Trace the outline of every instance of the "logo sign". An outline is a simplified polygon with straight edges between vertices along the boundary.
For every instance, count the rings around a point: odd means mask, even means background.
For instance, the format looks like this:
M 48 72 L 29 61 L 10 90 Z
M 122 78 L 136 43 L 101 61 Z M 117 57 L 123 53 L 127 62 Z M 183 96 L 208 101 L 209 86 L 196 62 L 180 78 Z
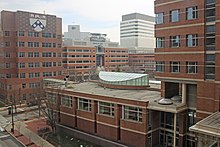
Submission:
M 35 31 L 39 32 L 43 30 L 46 26 L 46 16 L 41 15 L 31 14 L 30 17 L 30 24 Z

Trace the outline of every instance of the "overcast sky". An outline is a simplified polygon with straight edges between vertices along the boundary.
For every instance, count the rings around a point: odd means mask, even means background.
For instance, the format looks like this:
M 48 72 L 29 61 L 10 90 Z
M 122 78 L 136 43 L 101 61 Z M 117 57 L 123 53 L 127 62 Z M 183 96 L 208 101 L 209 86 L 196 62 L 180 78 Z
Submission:
M 107 37 L 111 39 L 111 41 L 115 41 L 119 42 L 120 38 L 120 23 L 122 15 L 136 12 L 148 15 L 154 16 L 154 8 L 153 6 L 154 0 L 0 0 L 0 10 L 7 10 L 14 11 L 19 10 L 35 12 L 40 13 L 46 12 L 46 14 L 52 14 L 62 18 L 63 24 L 63 32 L 67 30 L 67 25 L 74 24 L 81 25 L 81 32 L 89 32 L 106 33 Z

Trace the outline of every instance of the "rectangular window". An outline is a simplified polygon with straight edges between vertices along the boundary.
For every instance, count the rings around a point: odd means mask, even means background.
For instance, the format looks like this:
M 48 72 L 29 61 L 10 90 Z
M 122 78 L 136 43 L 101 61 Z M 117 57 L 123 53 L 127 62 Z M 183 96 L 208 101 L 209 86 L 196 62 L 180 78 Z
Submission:
M 6 52 L 6 55 L 5 53 L 6 58 L 10 58 L 10 52 Z
M 70 96 L 66 96 L 62 95 L 61 98 L 61 105 L 65 106 L 66 107 L 72 107 L 73 106 L 72 103 L 72 97 Z
M 5 43 L 5 47 L 10 47 L 10 41 L 6 41 Z
M 164 13 L 163 12 L 161 13 L 157 13 L 156 16 L 156 24 L 163 24 L 164 22 Z
M 26 88 L 26 83 L 22 83 L 22 88 Z
M 20 63 L 20 68 L 25 68 L 25 63 Z
M 187 73 L 192 74 L 196 74 L 197 72 L 197 62 L 187 62 Z
M 34 37 L 39 37 L 39 32 L 34 32 Z
M 28 57 L 33 57 L 33 52 L 28 52 Z
M 112 103 L 103 102 L 99 102 L 99 114 L 109 115 L 110 116 L 114 116 L 114 104 Z
M 56 66 L 56 62 L 53 62 L 53 66 L 55 67 Z
M 185 19 L 190 20 L 198 18 L 198 13 L 197 6 L 193 7 L 187 8 L 186 9 L 187 16 L 186 14 L 187 18 Z
M 163 61 L 156 61 L 156 72 L 164 72 L 165 70 L 165 62 Z
M 31 37 L 33 36 L 33 32 L 28 32 L 28 36 Z
M 79 101 L 78 104 L 78 109 L 81 110 L 87 111 L 91 111 L 91 100 L 80 98 L 77 100 Z
M 173 22 L 178 22 L 179 20 L 179 18 L 180 10 L 174 10 L 170 11 L 170 21 Z
M 18 46 L 21 47 L 25 47 L 25 42 L 19 42 Z
M 124 110 L 123 109 L 124 113 L 123 112 L 124 116 L 123 114 L 124 118 L 124 119 L 133 121 L 142 122 L 142 108 L 129 106 L 123 106 Z
M 187 41 L 187 47 L 193 47 L 198 46 L 198 35 L 197 34 L 194 34 L 190 35 L 186 35 Z
M 174 73 L 179 73 L 180 71 L 180 62 L 173 61 L 175 62 L 170 62 L 171 66 L 171 72 Z
M 34 42 L 34 47 L 39 47 L 39 42 Z
M 25 73 L 20 73 L 20 78 L 25 78 Z
M 28 47 L 33 47 L 33 42 L 28 42 Z
M 43 72 L 43 77 L 52 77 L 52 72 Z
M 19 52 L 19 57 L 25 57 L 25 52 Z
M 10 63 L 6 63 L 6 68 L 10 68 Z
M 19 31 L 19 36 L 24 36 L 24 31 Z
M 10 32 L 9 31 L 5 31 L 4 34 L 6 36 L 10 36 Z
M 170 36 L 170 46 L 174 48 L 176 47 L 180 47 L 180 36 L 178 35 L 176 36 Z
M 165 37 L 157 37 L 156 40 L 156 48 L 164 48 L 165 46 Z

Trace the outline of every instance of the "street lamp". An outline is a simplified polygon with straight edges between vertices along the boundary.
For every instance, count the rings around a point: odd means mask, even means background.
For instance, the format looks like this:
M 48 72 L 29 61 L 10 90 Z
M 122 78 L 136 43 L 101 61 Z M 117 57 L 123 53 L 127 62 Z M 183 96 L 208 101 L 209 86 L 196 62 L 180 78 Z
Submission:
M 11 132 L 14 133 L 14 122 L 13 109 L 13 102 L 11 105 L 11 109 L 12 121 L 12 125 Z

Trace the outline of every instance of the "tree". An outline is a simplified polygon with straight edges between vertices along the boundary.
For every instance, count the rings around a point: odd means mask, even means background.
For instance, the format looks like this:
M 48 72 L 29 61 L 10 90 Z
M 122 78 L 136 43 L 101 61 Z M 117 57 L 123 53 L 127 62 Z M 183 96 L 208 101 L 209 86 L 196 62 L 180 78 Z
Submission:
M 53 83 L 47 84 L 49 83 L 43 83 L 43 81 L 42 80 L 41 88 L 40 92 L 36 98 L 37 98 L 38 105 L 39 111 L 39 115 L 41 111 L 43 115 L 46 119 L 48 126 L 49 124 L 51 128 L 53 133 L 55 133 L 56 125 L 59 120 L 59 114 L 60 110 L 59 105 L 60 107 L 60 102 L 59 98 L 60 94 L 59 95 L 62 86 L 63 86 L 62 84 L 58 83 Z

